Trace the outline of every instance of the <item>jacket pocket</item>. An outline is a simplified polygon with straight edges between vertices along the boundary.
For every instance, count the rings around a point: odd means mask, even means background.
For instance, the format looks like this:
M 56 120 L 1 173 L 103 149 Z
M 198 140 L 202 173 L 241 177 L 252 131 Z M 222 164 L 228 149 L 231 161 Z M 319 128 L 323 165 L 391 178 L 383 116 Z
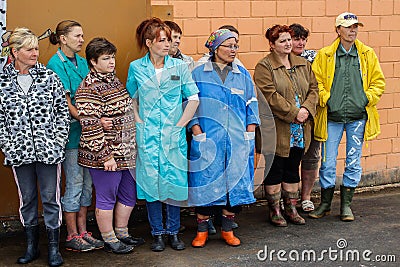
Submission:
M 136 143 L 138 148 L 144 148 L 144 123 L 135 122 L 136 132 Z
M 366 109 L 368 118 L 366 122 L 365 128 L 365 132 L 364 134 L 366 142 L 375 138 L 381 133 L 380 128 L 379 118 L 379 114 L 375 106 L 373 107 L 367 107 Z
M 319 106 L 317 106 L 317 113 L 314 120 L 314 138 L 315 140 L 324 142 L 326 141 L 328 137 L 327 128 L 327 106 L 323 107 Z
M 185 132 L 186 134 L 186 127 L 174 126 L 173 125 L 172 131 L 171 129 L 169 148 L 170 150 L 173 149 L 181 147 L 185 145 L 186 139 Z
M 190 172 L 201 172 L 202 175 L 208 177 L 212 177 L 215 171 L 216 164 L 217 162 L 216 157 L 217 149 L 215 144 L 212 139 L 206 139 L 206 132 L 196 136 L 197 138 L 193 138 L 191 143 L 190 160 Z M 222 162 L 217 164 L 223 164 Z

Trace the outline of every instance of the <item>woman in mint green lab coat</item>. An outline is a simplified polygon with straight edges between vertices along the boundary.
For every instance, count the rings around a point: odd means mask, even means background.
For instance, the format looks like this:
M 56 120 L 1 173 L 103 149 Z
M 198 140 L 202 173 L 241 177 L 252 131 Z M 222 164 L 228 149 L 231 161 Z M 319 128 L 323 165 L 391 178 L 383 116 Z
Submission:
M 151 246 L 152 251 L 163 251 L 165 247 L 163 235 L 167 235 L 172 248 L 176 250 L 181 250 L 185 248 L 184 244 L 178 237 L 180 222 L 180 211 L 179 202 L 186 201 L 188 197 L 187 160 L 187 150 L 185 126 L 192 117 L 198 105 L 198 90 L 192 79 L 191 74 L 186 64 L 182 61 L 168 56 L 171 38 L 171 31 L 158 17 L 143 21 L 137 28 L 136 35 L 140 48 L 148 50 L 145 56 L 132 62 L 129 69 L 127 83 L 127 89 L 130 95 L 135 99 L 136 137 L 138 152 L 136 167 L 137 190 L 138 198 L 146 200 L 149 220 L 154 241 Z M 163 224 L 162 202 L 166 202 L 166 228 Z M 183 109 L 182 102 L 183 97 L 188 99 L 188 104 Z

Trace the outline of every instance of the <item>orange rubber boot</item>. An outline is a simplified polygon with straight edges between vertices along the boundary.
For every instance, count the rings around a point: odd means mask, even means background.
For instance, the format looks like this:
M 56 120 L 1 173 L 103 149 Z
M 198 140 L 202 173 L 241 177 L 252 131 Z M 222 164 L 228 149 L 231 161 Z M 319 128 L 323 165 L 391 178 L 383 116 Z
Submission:
M 227 244 L 231 246 L 239 246 L 241 243 L 240 239 L 235 236 L 234 235 L 233 231 L 227 231 L 229 232 L 223 231 L 221 231 L 221 235 L 222 239 L 224 239 Z
M 194 238 L 192 242 L 192 246 L 196 248 L 201 248 L 205 246 L 206 242 L 208 239 L 208 231 L 204 232 L 197 232 L 197 234 L 195 238 Z

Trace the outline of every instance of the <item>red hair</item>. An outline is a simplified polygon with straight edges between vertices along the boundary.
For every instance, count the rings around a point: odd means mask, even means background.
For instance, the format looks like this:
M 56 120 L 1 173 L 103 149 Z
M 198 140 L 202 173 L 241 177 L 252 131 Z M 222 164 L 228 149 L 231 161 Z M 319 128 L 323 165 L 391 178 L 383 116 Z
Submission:
M 152 18 L 150 19 L 145 20 L 137 27 L 136 32 L 136 36 L 139 47 L 142 49 L 146 47 L 146 40 L 148 39 L 152 41 L 156 39 L 156 40 L 160 39 L 160 32 L 164 30 L 169 41 L 170 39 L 171 41 L 171 31 L 170 29 L 161 19 L 157 18 Z
M 285 25 L 275 25 L 270 28 L 268 28 L 265 34 L 266 39 L 270 42 L 274 44 L 277 39 L 279 39 L 280 34 L 283 33 L 289 33 L 292 37 L 293 35 L 293 31 L 289 26 Z M 272 48 L 269 49 L 272 51 Z

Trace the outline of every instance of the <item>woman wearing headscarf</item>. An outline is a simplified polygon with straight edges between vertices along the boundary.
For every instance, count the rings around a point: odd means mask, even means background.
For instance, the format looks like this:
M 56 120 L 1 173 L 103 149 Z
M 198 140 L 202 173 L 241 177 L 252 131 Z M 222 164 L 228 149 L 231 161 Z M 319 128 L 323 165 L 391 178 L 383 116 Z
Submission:
M 276 148 L 271 167 L 268 174 L 266 170 L 264 183 L 269 207 L 269 217 L 272 224 L 276 226 L 287 226 L 287 222 L 282 215 L 279 202 L 282 194 L 284 202 L 284 213 L 287 219 L 294 224 L 301 225 L 305 224 L 305 220 L 298 213 L 296 208 L 300 178 L 299 173 L 300 162 L 304 152 L 308 150 L 311 139 L 311 125 L 308 121 L 309 117 L 315 115 L 318 93 L 316 80 L 311 68 L 311 64 L 303 58 L 296 56 L 292 53 L 292 41 L 291 37 L 292 31 L 287 25 L 275 25 L 266 31 L 265 35 L 270 45 L 271 53 L 259 61 L 255 69 L 254 77 L 255 83 L 262 93 L 259 97 L 264 97 L 269 105 L 275 120 L 276 136 Z M 267 138 L 265 130 L 263 120 L 260 128 L 263 139 Z M 266 154 L 266 164 L 270 164 Z
M 193 119 L 188 126 L 193 134 L 190 153 L 189 196 L 189 204 L 196 206 L 198 228 L 196 237 L 192 242 L 192 247 L 204 247 L 208 237 L 208 221 L 213 214 L 217 207 L 222 207 L 222 229 L 221 236 L 229 246 L 240 246 L 240 241 L 233 233 L 233 224 L 235 215 L 241 211 L 241 205 L 253 203 L 255 199 L 253 194 L 254 164 L 254 146 L 255 128 L 259 123 L 257 102 L 253 83 L 250 74 L 245 68 L 234 63 L 238 48 L 236 37 L 229 29 L 220 29 L 211 34 L 205 45 L 210 51 L 210 59 L 204 64 L 199 66 L 193 70 L 192 75 L 200 91 L 200 105 Z
M 198 105 L 198 90 L 191 77 L 188 66 L 182 60 L 171 58 L 168 54 L 170 46 L 171 34 L 169 27 L 157 17 L 143 21 L 137 28 L 136 35 L 139 47 L 147 51 L 145 56 L 130 63 L 127 82 L 127 90 L 133 99 L 134 105 L 140 105 L 135 109 L 136 131 L 136 138 L 138 149 L 136 172 L 138 199 L 145 199 L 148 212 L 148 216 L 154 241 L 151 246 L 152 251 L 161 251 L 165 249 L 164 235 L 168 235 L 168 240 L 172 248 L 176 250 L 184 250 L 185 246 L 178 236 L 180 224 L 180 205 L 188 198 L 186 125 L 192 117 Z M 166 205 L 165 227 L 163 221 L 163 201 Z M 182 98 L 188 98 L 187 106 L 183 109 Z

